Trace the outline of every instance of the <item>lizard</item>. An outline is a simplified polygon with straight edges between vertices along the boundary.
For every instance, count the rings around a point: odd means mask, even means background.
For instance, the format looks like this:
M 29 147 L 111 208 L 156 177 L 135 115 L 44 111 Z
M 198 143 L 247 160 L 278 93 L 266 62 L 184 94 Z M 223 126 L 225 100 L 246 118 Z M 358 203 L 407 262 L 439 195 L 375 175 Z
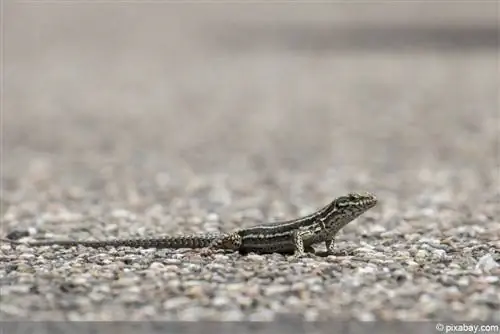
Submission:
M 51 240 L 24 242 L 4 238 L 0 241 L 16 245 L 25 245 L 30 247 L 49 246 L 56 245 L 68 247 L 81 246 L 96 248 L 111 246 L 117 247 L 122 246 L 137 248 L 168 248 L 177 249 L 181 248 L 204 249 L 202 254 L 210 254 L 215 251 L 222 250 L 239 252 L 245 254 L 252 252 L 260 254 L 279 253 L 291 253 L 296 257 L 301 257 L 310 252 L 315 253 L 313 244 L 324 243 L 327 250 L 327 255 L 335 254 L 334 249 L 334 239 L 339 230 L 377 204 L 376 195 L 367 192 L 363 193 L 350 193 L 336 198 L 327 205 L 315 212 L 301 218 L 277 222 L 265 223 L 249 227 L 240 228 L 228 233 L 192 234 L 154 238 L 132 239 L 123 239 L 96 241 Z

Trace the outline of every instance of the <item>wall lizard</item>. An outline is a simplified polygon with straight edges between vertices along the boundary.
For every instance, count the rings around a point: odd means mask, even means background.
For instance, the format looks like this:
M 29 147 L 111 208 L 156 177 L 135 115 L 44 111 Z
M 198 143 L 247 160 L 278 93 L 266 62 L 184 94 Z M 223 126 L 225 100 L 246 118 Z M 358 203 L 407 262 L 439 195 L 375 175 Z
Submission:
M 241 228 L 229 233 L 215 233 L 169 236 L 156 238 L 134 239 L 124 239 L 97 241 L 48 240 L 29 242 L 23 242 L 7 239 L 0 239 L 0 241 L 16 245 L 24 245 L 32 247 L 57 245 L 69 247 L 74 246 L 82 246 L 96 248 L 111 246 L 123 246 L 139 248 L 187 248 L 196 249 L 203 248 L 203 254 L 210 254 L 216 250 L 237 251 L 241 253 L 292 253 L 297 257 L 301 257 L 307 252 L 314 252 L 313 244 L 324 243 L 327 249 L 327 254 L 334 254 L 334 239 L 339 230 L 368 210 L 376 205 L 377 199 L 372 193 L 352 193 L 336 198 L 327 205 L 316 212 L 301 218 L 279 222 L 267 223 L 245 228 Z

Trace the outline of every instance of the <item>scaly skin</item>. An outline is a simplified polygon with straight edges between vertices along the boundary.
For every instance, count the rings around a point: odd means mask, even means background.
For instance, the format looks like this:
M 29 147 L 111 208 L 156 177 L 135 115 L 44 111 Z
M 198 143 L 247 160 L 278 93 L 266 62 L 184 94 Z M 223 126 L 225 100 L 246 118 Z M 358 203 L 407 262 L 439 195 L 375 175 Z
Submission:
M 377 201 L 376 197 L 369 193 L 351 193 L 344 196 L 338 197 L 326 206 L 314 213 L 298 219 L 280 222 L 262 224 L 251 227 L 238 229 L 231 233 L 170 236 L 146 239 L 123 239 L 99 241 L 85 241 L 55 240 L 28 242 L 22 242 L 6 239 L 0 239 L 0 241 L 16 245 L 25 245 L 33 247 L 57 245 L 69 247 L 74 246 L 82 246 L 96 248 L 111 246 L 117 247 L 122 246 L 138 248 L 169 248 L 176 249 L 180 248 L 205 249 L 203 253 L 208 254 L 216 250 L 223 250 L 238 251 L 242 253 L 293 253 L 298 257 L 302 256 L 307 252 L 314 252 L 313 244 L 325 243 L 328 254 L 334 254 L 334 239 L 339 230 L 368 210 L 376 205 Z

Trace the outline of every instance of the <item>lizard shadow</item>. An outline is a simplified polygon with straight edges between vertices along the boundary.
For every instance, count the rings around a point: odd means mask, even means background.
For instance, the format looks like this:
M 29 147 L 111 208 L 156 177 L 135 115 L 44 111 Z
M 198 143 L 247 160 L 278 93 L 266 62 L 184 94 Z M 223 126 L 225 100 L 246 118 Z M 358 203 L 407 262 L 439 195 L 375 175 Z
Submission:
M 312 255 L 320 257 L 325 257 L 325 258 L 331 255 L 338 256 L 350 256 L 354 255 L 352 250 L 344 250 L 336 252 L 332 254 L 327 251 L 316 251 L 313 247 L 309 247 L 304 250 L 305 254 L 310 255 Z M 280 252 L 265 252 L 263 253 L 259 252 L 259 253 L 243 251 L 238 251 L 238 253 L 242 256 L 247 256 L 250 254 L 257 254 L 262 255 L 269 254 L 273 254 L 290 255 L 288 256 L 294 255 L 294 251 Z

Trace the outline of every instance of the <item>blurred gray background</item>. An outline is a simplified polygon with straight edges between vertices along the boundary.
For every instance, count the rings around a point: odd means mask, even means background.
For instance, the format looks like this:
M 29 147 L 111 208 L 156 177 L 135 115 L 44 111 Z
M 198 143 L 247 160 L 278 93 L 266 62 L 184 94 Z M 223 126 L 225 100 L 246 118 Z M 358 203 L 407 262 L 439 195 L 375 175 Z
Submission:
M 453 235 L 467 221 L 480 229 L 467 240 L 496 247 L 500 236 L 497 207 L 499 183 L 498 10 L 497 2 L 392 2 L 317 4 L 199 4 L 112 2 L 93 4 L 82 2 L 7 1 L 3 4 L 2 195 L 2 236 L 16 229 L 34 228 L 60 236 L 105 238 L 207 230 L 204 220 L 213 211 L 224 218 L 215 229 L 227 229 L 264 220 L 291 218 L 307 213 L 346 191 L 370 190 L 381 198 L 376 221 L 385 229 L 442 237 Z M 68 313 L 32 297 L 5 297 L 4 314 L 17 318 L 33 303 L 45 305 L 29 314 L 42 319 Z M 461 294 L 461 305 L 452 310 L 464 318 L 483 319 L 497 311 Z M 409 309 L 417 313 L 404 313 L 396 302 L 386 318 L 413 319 L 433 318 L 425 311 L 431 309 L 415 296 Z M 323 293 L 335 306 L 324 307 L 327 316 L 357 317 L 363 312 Z M 370 235 L 370 227 L 360 223 L 347 230 L 345 238 L 355 246 L 363 233 Z M 128 317 L 119 300 L 108 304 L 106 320 Z M 117 230 L 82 219 L 90 215 L 114 219 Z M 443 298 L 437 297 L 432 314 L 444 315 Z M 96 313 L 87 317 L 95 320 L 105 313 Z M 12 256 L 11 249 L 3 249 L 4 257 Z M 381 310 L 380 303 L 366 309 Z M 424 290 L 425 282 L 413 281 Z M 82 226 L 92 232 L 81 235 Z

